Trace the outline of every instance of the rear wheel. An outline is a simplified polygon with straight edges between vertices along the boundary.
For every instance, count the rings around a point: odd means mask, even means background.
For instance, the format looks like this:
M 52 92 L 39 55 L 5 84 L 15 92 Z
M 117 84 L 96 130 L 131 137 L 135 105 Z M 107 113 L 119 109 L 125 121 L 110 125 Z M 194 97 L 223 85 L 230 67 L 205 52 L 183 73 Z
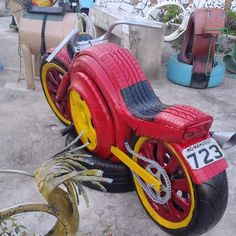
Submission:
M 183 236 L 191 234 L 196 235 L 204 233 L 210 229 L 220 220 L 224 213 L 226 208 L 228 197 L 228 188 L 227 177 L 224 171 L 210 180 L 199 185 L 193 183 L 185 165 L 180 158 L 171 145 L 162 143 L 162 142 L 144 137 L 134 140 L 134 151 L 149 159 L 158 163 L 166 172 L 170 181 L 171 187 L 171 197 L 164 203 L 158 202 L 156 196 L 164 197 L 165 193 L 164 192 L 158 193 L 149 186 L 148 186 L 134 175 L 134 181 L 137 193 L 144 207 L 154 221 L 170 234 Z M 149 163 L 133 157 L 136 162 L 148 171 L 150 172 L 150 166 Z M 152 168 L 151 172 L 154 173 L 158 171 Z M 166 184 L 161 176 L 162 185 Z
M 49 63 L 45 60 L 48 55 L 48 54 L 45 55 L 41 65 L 41 69 L 40 71 L 42 88 L 44 92 L 46 98 L 51 108 L 60 121 L 66 125 L 70 125 L 71 124 L 71 120 L 68 103 L 68 98 L 66 93 L 59 101 L 56 97 L 56 95 L 62 79 L 65 73 L 68 69 L 68 60 L 64 60 L 67 59 L 64 54 L 67 52 L 63 50 Z

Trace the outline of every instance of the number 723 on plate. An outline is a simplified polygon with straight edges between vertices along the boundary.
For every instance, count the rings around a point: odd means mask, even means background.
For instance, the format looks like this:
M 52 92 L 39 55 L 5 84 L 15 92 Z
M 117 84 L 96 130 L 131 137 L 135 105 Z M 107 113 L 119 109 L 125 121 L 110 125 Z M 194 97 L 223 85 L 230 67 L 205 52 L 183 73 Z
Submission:
M 210 138 L 195 144 L 188 147 L 183 150 L 183 155 L 189 164 L 192 168 L 193 169 L 199 169 L 211 164 L 225 157 L 221 148 L 213 138 Z

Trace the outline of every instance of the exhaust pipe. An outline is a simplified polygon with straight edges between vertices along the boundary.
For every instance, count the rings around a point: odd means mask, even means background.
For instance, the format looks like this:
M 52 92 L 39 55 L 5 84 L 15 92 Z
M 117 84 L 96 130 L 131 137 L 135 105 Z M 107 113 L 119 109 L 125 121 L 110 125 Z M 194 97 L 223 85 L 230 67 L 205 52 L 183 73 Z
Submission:
M 220 146 L 221 147 L 224 149 L 228 149 L 234 146 L 235 144 L 236 146 L 236 132 L 220 131 L 215 131 L 217 132 L 212 131 L 211 133 L 210 131 L 211 137 L 215 139 Z

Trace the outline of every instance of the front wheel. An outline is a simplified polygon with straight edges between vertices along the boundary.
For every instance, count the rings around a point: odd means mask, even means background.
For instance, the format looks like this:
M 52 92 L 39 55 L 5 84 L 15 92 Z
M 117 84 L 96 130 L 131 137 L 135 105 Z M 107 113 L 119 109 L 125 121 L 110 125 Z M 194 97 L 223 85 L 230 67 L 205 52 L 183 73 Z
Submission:
M 70 60 L 65 49 L 63 49 L 49 64 L 46 60 L 46 59 L 49 54 L 45 54 L 42 61 L 41 66 L 40 73 L 42 88 L 45 96 L 52 110 L 59 120 L 66 125 L 70 125 L 72 123 L 69 109 L 68 100 L 67 94 L 65 92 L 65 94 L 59 101 L 56 97 L 57 92 L 64 75 L 68 70 L 70 62 Z
M 185 165 L 177 153 L 172 146 L 173 145 L 163 143 L 160 141 L 144 137 L 141 137 L 133 141 L 134 152 L 139 154 L 150 160 L 158 163 L 165 171 L 168 177 L 171 188 L 171 194 L 168 200 L 164 201 L 164 203 L 160 203 L 160 198 L 164 199 L 166 192 L 157 193 L 152 187 L 147 185 L 134 174 L 134 181 L 137 193 L 144 207 L 153 220 L 167 232 L 173 235 L 183 236 L 191 234 L 192 235 L 199 235 L 209 230 L 217 224 L 217 223 L 222 217 L 226 209 L 228 197 L 228 186 L 227 177 L 225 172 L 221 173 L 204 183 L 197 185 L 193 183 Z M 133 156 L 133 158 L 136 162 L 148 171 L 158 177 L 157 170 L 149 165 L 149 161 L 142 160 Z M 163 185 L 166 185 L 164 178 L 160 176 Z

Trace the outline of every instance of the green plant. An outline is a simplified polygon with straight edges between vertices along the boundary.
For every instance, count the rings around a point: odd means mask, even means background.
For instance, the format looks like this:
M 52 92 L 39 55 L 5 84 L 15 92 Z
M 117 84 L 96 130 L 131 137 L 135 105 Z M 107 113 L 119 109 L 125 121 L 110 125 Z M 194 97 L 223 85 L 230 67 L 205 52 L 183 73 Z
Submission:
M 65 148 L 64 148 L 48 160 L 42 164 L 35 170 L 34 174 L 25 171 L 6 169 L 8 170 L 0 170 L 0 173 L 15 173 L 35 178 L 36 183 L 40 192 L 48 203 L 46 204 L 43 203 L 39 204 L 27 204 L 19 205 L 6 209 L 0 211 L 0 236 L 15 236 L 19 235 L 22 236 L 29 235 L 24 226 L 17 224 L 16 220 L 13 216 L 19 214 L 30 212 L 43 212 L 54 216 L 58 219 L 53 227 L 47 235 L 55 235 L 53 236 L 64 235 L 73 236 L 77 235 L 79 224 L 79 212 L 78 207 L 80 194 L 84 197 L 86 205 L 88 206 L 88 197 L 81 183 L 84 182 L 90 182 L 104 191 L 107 191 L 100 182 L 112 183 L 112 179 L 104 177 L 102 177 L 103 171 L 95 169 L 88 169 L 82 164 L 87 162 L 83 161 L 84 157 L 89 157 L 91 156 L 81 151 L 86 145 L 82 145 L 73 149 L 69 149 L 80 139 L 83 133 L 81 133 L 78 137 Z M 31 233 L 30 235 L 35 235 Z
M 176 6 L 166 6 L 164 10 L 162 18 L 162 22 L 167 22 L 173 20 L 172 24 L 173 23 L 177 23 L 177 24 L 181 23 L 181 19 L 180 21 L 179 16 L 180 15 L 182 11 Z
M 106 227 L 102 232 L 103 236 L 112 236 L 112 234 L 110 232 L 110 228 L 107 224 Z
M 225 12 L 226 14 L 226 18 L 225 25 L 228 31 L 228 34 L 235 35 L 236 35 L 236 13 L 234 11 L 230 10 L 226 10 Z
M 3 220 L 0 219 L 0 236 L 16 236 L 14 235 L 26 236 L 26 230 L 25 226 L 21 225 L 17 223 L 17 219 L 15 217 L 11 217 Z

